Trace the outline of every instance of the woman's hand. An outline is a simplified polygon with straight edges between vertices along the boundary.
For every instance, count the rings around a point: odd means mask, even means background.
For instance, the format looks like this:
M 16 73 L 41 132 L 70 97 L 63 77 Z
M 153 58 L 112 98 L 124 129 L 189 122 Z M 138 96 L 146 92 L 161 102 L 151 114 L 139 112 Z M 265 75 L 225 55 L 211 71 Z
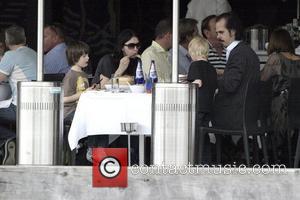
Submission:
M 127 69 L 130 62 L 130 58 L 128 56 L 124 56 L 120 61 L 119 66 L 115 73 L 115 77 L 121 76 L 125 71 Z

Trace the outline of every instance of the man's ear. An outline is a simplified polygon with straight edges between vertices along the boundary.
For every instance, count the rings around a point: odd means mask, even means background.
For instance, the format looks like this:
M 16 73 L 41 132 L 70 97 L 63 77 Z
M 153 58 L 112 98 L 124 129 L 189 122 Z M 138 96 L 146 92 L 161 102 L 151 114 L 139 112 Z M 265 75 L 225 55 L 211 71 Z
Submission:
M 57 43 L 60 41 L 60 37 L 56 34 L 54 34 L 53 36 L 53 40 L 56 44 Z
M 172 35 L 169 31 L 168 33 L 166 33 L 161 37 L 165 40 L 170 40 L 171 37 L 172 39 Z
M 173 33 L 169 32 L 165 34 L 165 37 L 169 39 L 170 38 L 172 38 L 172 34 Z
M 188 35 L 186 38 L 186 39 L 188 42 L 192 40 L 195 36 L 191 35 Z
M 209 32 L 210 34 L 209 30 L 206 29 L 203 31 L 204 33 L 203 37 L 209 38 Z
M 236 31 L 234 30 L 229 30 L 229 33 L 232 38 L 232 35 L 235 39 L 236 37 Z

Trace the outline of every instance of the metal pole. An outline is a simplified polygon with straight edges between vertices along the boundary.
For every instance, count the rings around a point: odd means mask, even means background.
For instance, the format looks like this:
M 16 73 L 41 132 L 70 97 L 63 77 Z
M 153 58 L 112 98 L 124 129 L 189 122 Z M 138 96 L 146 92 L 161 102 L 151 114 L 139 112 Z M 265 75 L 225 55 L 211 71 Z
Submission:
M 172 81 L 173 83 L 177 83 L 178 81 L 178 30 L 179 12 L 179 0 L 173 0 L 173 16 L 172 21 L 173 25 L 172 32 L 173 37 L 172 44 Z
M 37 30 L 37 81 L 43 81 L 43 36 L 44 18 L 44 0 L 38 0 L 38 11 Z

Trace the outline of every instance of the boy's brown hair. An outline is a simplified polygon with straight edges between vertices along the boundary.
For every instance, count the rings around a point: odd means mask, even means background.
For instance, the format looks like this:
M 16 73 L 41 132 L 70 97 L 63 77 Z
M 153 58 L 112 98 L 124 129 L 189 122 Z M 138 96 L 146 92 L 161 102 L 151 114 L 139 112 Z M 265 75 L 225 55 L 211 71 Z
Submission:
M 79 60 L 82 55 L 90 53 L 89 52 L 89 46 L 85 43 L 81 41 L 73 41 L 69 43 L 66 50 L 66 54 L 69 65 L 72 66 L 76 64 Z

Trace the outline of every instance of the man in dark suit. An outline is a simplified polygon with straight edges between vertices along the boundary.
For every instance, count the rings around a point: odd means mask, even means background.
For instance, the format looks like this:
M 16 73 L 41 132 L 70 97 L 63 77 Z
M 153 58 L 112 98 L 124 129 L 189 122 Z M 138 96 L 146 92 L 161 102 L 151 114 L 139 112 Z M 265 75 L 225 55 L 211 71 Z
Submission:
M 218 16 L 216 20 L 216 27 L 217 37 L 223 44 L 226 48 L 226 55 L 227 63 L 225 69 L 223 78 L 218 81 L 218 92 L 215 98 L 214 111 L 214 126 L 219 128 L 232 129 L 241 129 L 243 120 L 243 95 L 246 88 L 247 81 L 250 81 L 249 87 L 252 88 L 256 86 L 257 80 L 259 80 L 259 59 L 255 52 L 247 45 L 241 41 L 242 33 L 240 20 L 232 13 L 225 13 Z

